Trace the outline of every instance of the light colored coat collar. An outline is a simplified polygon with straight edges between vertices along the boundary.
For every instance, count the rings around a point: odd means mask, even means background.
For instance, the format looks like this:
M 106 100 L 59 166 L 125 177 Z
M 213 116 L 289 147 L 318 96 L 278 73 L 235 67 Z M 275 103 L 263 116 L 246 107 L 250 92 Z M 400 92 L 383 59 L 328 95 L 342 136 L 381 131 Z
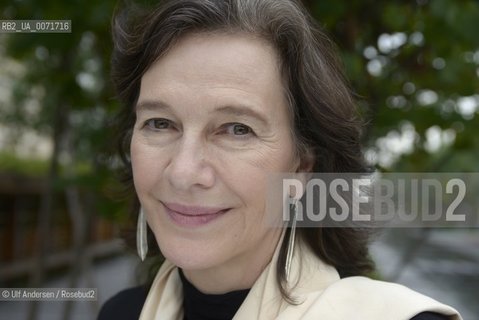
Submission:
M 316 257 L 305 244 L 297 242 L 292 265 L 290 282 L 293 286 L 291 297 L 297 301 L 299 305 L 291 305 L 282 298 L 276 279 L 276 263 L 278 258 L 282 236 L 271 261 L 254 284 L 245 300 L 235 315 L 234 320 L 242 320 L 259 319 L 263 320 L 278 319 L 282 320 L 299 319 L 318 319 L 331 320 L 362 319 L 373 320 L 377 319 L 406 320 L 423 311 L 432 311 L 451 316 L 451 320 L 462 320 L 457 311 L 452 308 L 400 285 L 379 281 L 372 280 L 364 277 L 353 277 L 340 279 L 336 269 L 326 264 Z M 178 272 L 178 268 L 169 261 L 165 261 L 156 276 L 141 312 L 140 320 L 183 320 L 182 304 L 183 300 L 182 284 Z

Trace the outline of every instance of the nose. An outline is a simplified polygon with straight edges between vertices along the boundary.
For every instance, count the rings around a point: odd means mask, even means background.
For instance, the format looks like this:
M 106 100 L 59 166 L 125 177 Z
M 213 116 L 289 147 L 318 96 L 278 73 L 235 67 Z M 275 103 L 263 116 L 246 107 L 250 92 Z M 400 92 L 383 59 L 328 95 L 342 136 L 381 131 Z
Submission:
M 173 188 L 180 192 L 188 192 L 196 188 L 206 189 L 212 187 L 215 182 L 215 173 L 213 168 L 208 160 L 209 156 L 206 143 L 199 138 L 189 137 L 183 136 L 173 149 L 169 163 L 165 168 L 164 174 Z

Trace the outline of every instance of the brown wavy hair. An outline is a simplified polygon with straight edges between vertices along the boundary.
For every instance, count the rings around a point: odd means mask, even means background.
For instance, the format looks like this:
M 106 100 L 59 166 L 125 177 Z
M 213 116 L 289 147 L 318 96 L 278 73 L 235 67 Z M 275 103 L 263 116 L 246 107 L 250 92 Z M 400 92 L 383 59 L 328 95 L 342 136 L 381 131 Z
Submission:
M 152 64 L 166 54 L 175 43 L 187 34 L 206 32 L 247 33 L 268 41 L 276 50 L 280 58 L 281 70 L 291 113 L 293 135 L 296 141 L 298 156 L 310 155 L 314 162 L 312 170 L 316 172 L 366 172 L 360 142 L 362 126 L 355 101 L 345 79 L 335 46 L 325 33 L 299 2 L 291 0 L 165 0 L 153 8 L 143 9 L 129 5 L 116 13 L 112 25 L 114 47 L 111 64 L 112 79 L 119 98 L 123 106 L 118 116 L 118 151 L 125 169 L 124 182 L 133 195 L 132 172 L 129 156 L 132 129 L 136 119 L 133 110 L 139 95 L 141 78 Z M 337 269 L 341 277 L 364 275 L 372 271 L 374 267 L 368 253 L 368 240 L 370 235 L 368 229 L 352 228 L 299 228 L 297 233 L 312 249 L 319 258 Z M 277 268 L 278 280 L 283 296 L 291 302 L 285 286 L 285 274 L 284 267 L 289 236 L 289 229 L 282 244 Z M 151 248 L 156 248 L 156 255 L 159 250 L 150 233 Z M 135 198 L 134 215 L 138 212 L 139 203 Z

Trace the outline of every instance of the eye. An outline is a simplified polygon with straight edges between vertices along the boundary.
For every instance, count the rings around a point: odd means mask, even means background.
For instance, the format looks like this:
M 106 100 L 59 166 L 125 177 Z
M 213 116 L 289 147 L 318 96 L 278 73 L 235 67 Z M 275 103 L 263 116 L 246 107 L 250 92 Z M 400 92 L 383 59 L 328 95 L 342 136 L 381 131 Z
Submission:
M 172 128 L 173 126 L 172 122 L 170 120 L 161 118 L 156 118 L 154 119 L 150 119 L 146 121 L 145 120 L 144 126 L 149 128 L 150 129 L 158 131 L 159 130 L 164 130 Z
M 253 130 L 248 126 L 240 123 L 229 123 L 224 125 L 225 131 L 228 135 L 229 134 L 236 136 L 244 136 L 254 134 Z

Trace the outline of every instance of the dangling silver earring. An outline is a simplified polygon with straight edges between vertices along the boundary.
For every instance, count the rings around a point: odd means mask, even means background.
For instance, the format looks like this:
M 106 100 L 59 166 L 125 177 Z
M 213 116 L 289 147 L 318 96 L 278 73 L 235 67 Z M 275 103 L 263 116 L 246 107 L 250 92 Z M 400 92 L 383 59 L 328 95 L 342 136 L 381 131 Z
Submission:
M 293 257 L 295 242 L 296 222 L 297 222 L 298 200 L 296 200 L 293 206 L 294 214 L 293 212 L 292 223 L 290 228 L 290 232 L 287 251 L 286 257 L 285 270 L 286 280 L 288 281 L 289 279 L 292 261 Z
M 146 221 L 144 212 L 142 207 L 140 207 L 139 215 L 138 216 L 136 241 L 137 239 L 137 251 L 139 256 L 142 261 L 144 261 L 148 251 L 147 232 L 147 223 Z

